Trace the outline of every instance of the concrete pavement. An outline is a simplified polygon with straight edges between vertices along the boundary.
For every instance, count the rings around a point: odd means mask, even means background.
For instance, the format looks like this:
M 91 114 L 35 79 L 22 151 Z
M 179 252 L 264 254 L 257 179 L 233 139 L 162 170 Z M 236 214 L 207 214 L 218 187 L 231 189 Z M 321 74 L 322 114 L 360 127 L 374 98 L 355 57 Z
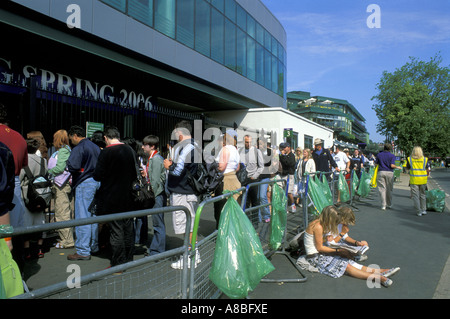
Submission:
M 304 271 L 304 275 L 308 277 L 307 281 L 303 283 L 261 283 L 249 296 L 253 299 L 359 299 L 415 299 L 450 298 L 450 217 L 447 197 L 447 206 L 443 213 L 429 211 L 427 215 L 420 217 L 416 216 L 408 187 L 409 175 L 402 174 L 399 181 L 395 183 L 393 196 L 394 204 L 392 208 L 385 211 L 381 210 L 378 190 L 372 190 L 371 195 L 372 200 L 362 199 L 354 204 L 359 210 L 355 212 L 356 218 L 356 225 L 350 228 L 350 236 L 355 239 L 366 240 L 369 244 L 368 259 L 361 263 L 367 266 L 372 265 L 377 265 L 382 268 L 401 267 L 401 271 L 391 278 L 394 282 L 390 288 L 369 288 L 366 281 L 346 276 L 336 279 L 321 274 Z M 295 269 L 281 255 L 274 255 L 272 261 L 276 268 L 267 278 L 292 278 L 295 274 Z M 428 186 L 430 190 L 438 187 L 431 177 Z
M 303 272 L 308 279 L 303 283 L 261 283 L 249 295 L 249 299 L 373 299 L 415 299 L 450 298 L 450 223 L 449 204 L 443 213 L 430 212 L 425 216 L 419 217 L 415 215 L 408 185 L 408 176 L 402 174 L 399 182 L 394 185 L 394 207 L 383 212 L 380 208 L 378 190 L 373 190 L 370 197 L 355 203 L 356 225 L 351 228 L 350 234 L 353 238 L 368 241 L 370 248 L 368 252 L 369 259 L 362 263 L 366 265 L 377 265 L 383 268 L 400 267 L 401 271 L 393 277 L 394 284 L 388 288 L 369 288 L 364 280 L 357 279 L 346 276 L 336 279 L 315 273 Z M 68 275 L 65 269 L 69 263 L 66 258 L 67 254 L 73 253 L 73 249 L 63 250 L 51 248 L 42 259 L 37 259 L 27 262 L 26 280 L 29 287 L 34 289 L 65 281 Z M 284 256 L 277 254 L 270 258 L 276 269 L 267 278 L 293 278 L 300 277 L 298 273 Z M 102 270 L 109 266 L 109 255 L 101 255 L 79 263 L 83 265 L 83 274 Z M 202 216 L 206 219 L 201 225 L 200 236 L 206 236 L 214 230 L 213 214 L 205 212 Z M 166 221 L 168 236 L 168 248 L 181 246 L 182 237 L 173 234 L 171 221 L 169 217 Z M 298 218 L 293 214 L 288 214 L 288 223 L 296 223 Z M 437 188 L 431 177 L 428 184 L 430 189 Z M 137 252 L 135 259 L 143 258 L 143 251 Z

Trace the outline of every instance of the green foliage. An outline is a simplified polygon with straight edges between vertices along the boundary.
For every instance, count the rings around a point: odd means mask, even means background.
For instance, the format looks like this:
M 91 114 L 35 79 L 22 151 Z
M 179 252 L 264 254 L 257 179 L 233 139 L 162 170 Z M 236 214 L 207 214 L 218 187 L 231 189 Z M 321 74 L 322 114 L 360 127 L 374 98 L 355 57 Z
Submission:
M 397 145 L 408 154 L 414 146 L 418 145 L 422 147 L 426 153 L 444 156 L 450 153 L 450 141 L 448 134 L 450 130 L 450 68 L 440 66 L 442 59 L 438 54 L 428 62 L 421 61 L 411 57 L 409 62 L 392 73 L 385 71 L 377 85 L 378 94 L 371 99 L 377 101 L 373 106 L 379 120 L 377 131 L 383 135 L 395 137 Z

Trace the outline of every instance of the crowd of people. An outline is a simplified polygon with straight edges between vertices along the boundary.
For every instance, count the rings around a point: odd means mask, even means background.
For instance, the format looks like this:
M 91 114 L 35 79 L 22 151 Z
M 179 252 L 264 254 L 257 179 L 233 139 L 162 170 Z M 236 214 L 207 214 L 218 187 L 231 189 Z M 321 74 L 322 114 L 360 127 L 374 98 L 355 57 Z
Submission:
M 139 172 L 151 186 L 155 196 L 155 208 L 167 206 L 185 206 L 189 211 L 193 222 L 199 200 L 187 177 L 196 173 L 196 158 L 200 149 L 192 136 L 192 127 L 188 121 L 181 121 L 174 128 L 172 135 L 177 144 L 162 156 L 159 136 L 149 135 L 139 141 L 129 138 L 122 138 L 117 127 L 106 127 L 104 131 L 98 131 L 88 138 L 85 129 L 77 125 L 56 131 L 50 148 L 39 131 L 29 132 L 25 138 L 10 127 L 5 106 L 0 104 L 0 147 L 2 158 L 2 182 L 0 224 L 16 227 L 45 224 L 44 210 L 31 212 L 27 207 L 27 188 L 30 182 L 29 171 L 35 176 L 43 170 L 52 178 L 55 221 L 75 220 L 99 215 L 126 212 L 134 205 L 130 187 Z M 357 149 L 350 155 L 349 150 L 336 146 L 334 150 L 324 148 L 322 139 L 314 139 L 314 149 L 292 149 L 289 143 L 283 142 L 276 147 L 260 136 L 255 142 L 250 134 L 243 137 L 244 147 L 238 148 L 238 133 L 230 128 L 223 135 L 222 146 L 219 153 L 215 155 L 219 170 L 225 177 L 215 192 L 215 197 L 226 191 L 236 191 L 247 183 L 264 182 L 279 178 L 287 181 L 288 211 L 295 212 L 303 191 L 302 178 L 306 173 L 312 175 L 318 172 L 334 172 L 326 177 L 332 179 L 334 174 L 349 174 L 352 170 L 359 176 L 366 165 L 378 165 L 378 184 L 383 210 L 392 206 L 393 169 L 400 168 L 395 165 L 395 157 L 390 151 L 390 144 L 386 144 L 384 150 L 375 156 L 366 157 Z M 148 247 L 147 255 L 153 255 L 166 251 L 166 228 L 164 214 L 151 215 L 154 235 L 148 243 L 148 217 L 123 219 L 103 224 L 90 224 L 57 230 L 58 238 L 55 249 L 75 249 L 66 258 L 71 261 L 90 260 L 93 255 L 99 254 L 102 244 L 99 233 L 108 233 L 107 243 L 111 250 L 111 267 L 133 260 L 135 245 L 144 244 Z M 348 234 L 342 235 L 342 218 L 336 207 L 327 207 L 316 221 L 310 223 L 305 234 L 305 244 L 310 262 L 327 274 L 338 277 L 345 273 L 361 278 L 376 274 L 383 285 L 388 286 L 393 282 L 387 277 L 398 270 L 388 269 L 376 270 L 354 264 L 347 252 L 324 245 L 325 234 L 333 234 L 334 238 L 349 239 Z M 418 216 L 426 214 L 424 194 L 429 165 L 420 147 L 416 147 L 408 159 L 407 165 L 411 175 L 410 187 Z M 22 272 L 25 260 L 33 258 L 29 240 L 37 240 L 37 258 L 44 258 L 43 233 L 31 236 L 16 236 L 7 241 L 13 257 Z M 265 205 L 271 201 L 271 184 L 265 183 L 249 189 L 246 205 L 251 206 Z M 188 231 L 192 243 L 193 225 L 186 230 L 186 217 L 184 211 L 174 211 L 172 217 L 174 234 L 183 234 Z M 270 223 L 271 209 L 269 205 L 258 209 L 259 223 Z M 215 202 L 214 213 L 217 228 L 224 201 Z M 183 260 L 179 259 L 170 265 L 175 269 L 183 269 Z M 238 180 L 239 170 L 246 170 L 246 181 Z M 232 195 L 237 201 L 242 202 L 242 193 L 236 192 Z M 196 264 L 201 261 L 197 250 L 194 255 Z M 365 241 L 354 241 L 365 246 Z M 331 269 L 325 265 L 334 265 Z

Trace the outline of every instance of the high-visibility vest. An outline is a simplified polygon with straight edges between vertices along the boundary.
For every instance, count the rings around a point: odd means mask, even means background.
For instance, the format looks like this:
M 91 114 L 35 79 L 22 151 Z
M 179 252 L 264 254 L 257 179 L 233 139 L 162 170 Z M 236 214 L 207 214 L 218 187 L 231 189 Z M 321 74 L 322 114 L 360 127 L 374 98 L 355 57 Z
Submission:
M 410 184 L 415 185 L 420 185 L 427 184 L 427 176 L 428 178 L 427 169 L 427 164 L 428 158 L 424 157 L 418 159 L 414 159 L 410 157 L 408 159 L 410 166 Z

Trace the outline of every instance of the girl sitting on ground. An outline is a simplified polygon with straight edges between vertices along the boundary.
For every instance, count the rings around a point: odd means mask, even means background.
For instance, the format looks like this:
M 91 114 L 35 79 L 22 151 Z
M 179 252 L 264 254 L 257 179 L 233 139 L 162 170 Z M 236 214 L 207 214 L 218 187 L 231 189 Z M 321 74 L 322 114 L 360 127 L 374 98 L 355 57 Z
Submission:
M 319 218 L 311 222 L 306 229 L 304 236 L 304 244 L 307 256 L 306 260 L 321 273 L 337 279 L 345 274 L 353 277 L 366 280 L 371 279 L 381 283 L 384 287 L 388 287 L 392 285 L 393 281 L 388 277 L 392 274 L 390 269 L 375 269 L 360 265 L 360 269 L 356 267 L 349 261 L 355 257 L 352 253 L 342 248 L 332 248 L 324 245 L 325 235 L 330 232 L 334 233 L 338 233 L 338 226 L 341 220 L 337 208 L 333 206 L 326 206 L 323 210 Z

